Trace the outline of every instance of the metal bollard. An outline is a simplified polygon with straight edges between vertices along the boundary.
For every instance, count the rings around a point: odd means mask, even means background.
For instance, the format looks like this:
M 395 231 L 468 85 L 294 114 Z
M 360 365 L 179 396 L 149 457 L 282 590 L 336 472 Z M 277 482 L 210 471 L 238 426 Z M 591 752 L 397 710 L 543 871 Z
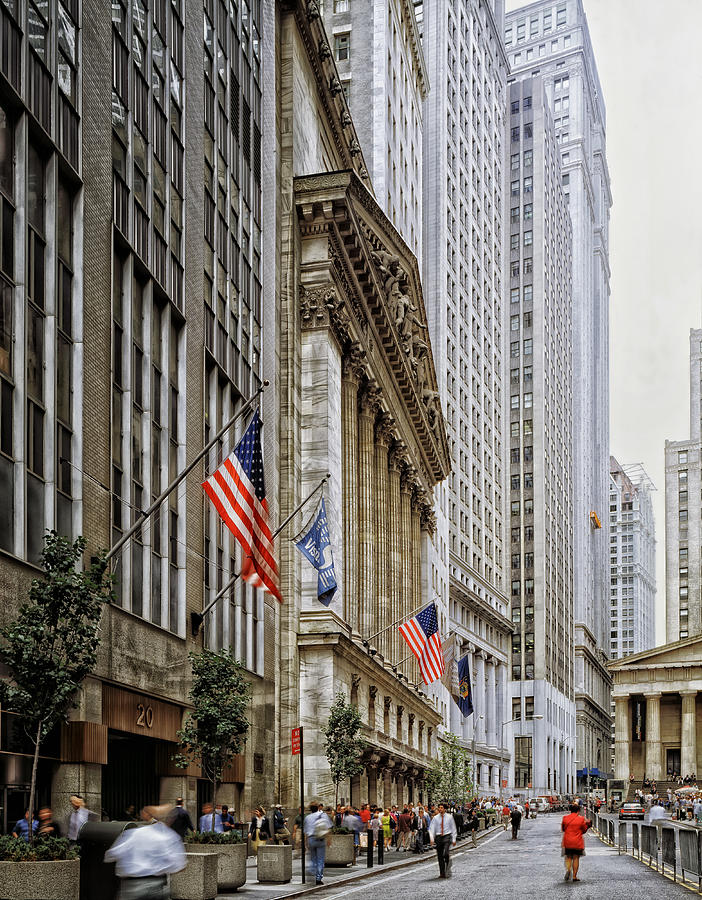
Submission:
M 367 867 L 369 868 L 373 867 L 373 830 L 369 827 L 366 832 L 367 836 Z
M 381 829 L 378 833 L 377 860 L 378 864 L 380 865 L 384 864 L 384 837 Z

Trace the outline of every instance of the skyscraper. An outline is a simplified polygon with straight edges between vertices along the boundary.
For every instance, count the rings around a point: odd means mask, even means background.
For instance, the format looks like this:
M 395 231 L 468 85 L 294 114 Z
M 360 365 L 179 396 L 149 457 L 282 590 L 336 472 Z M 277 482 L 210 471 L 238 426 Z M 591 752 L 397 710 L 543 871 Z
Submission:
M 622 467 L 612 456 L 609 504 L 610 536 L 610 657 L 616 658 L 647 650 L 655 645 L 655 527 L 651 495 L 652 483 L 641 466 Z
M 431 90 L 424 111 L 424 283 L 430 332 L 437 362 L 437 378 L 451 446 L 452 470 L 446 484 L 436 489 L 439 534 L 448 559 L 450 627 L 455 633 L 459 655 L 469 654 L 474 696 L 475 714 L 462 721 L 452 703 L 450 725 L 469 747 L 475 740 L 478 788 L 494 794 L 504 779 L 503 723 L 510 718 L 507 702 L 509 635 L 511 629 L 504 571 L 504 486 L 506 445 L 504 441 L 504 248 L 503 199 L 506 60 L 503 45 L 504 2 L 433 0 L 422 9 L 422 39 Z
M 700 461 L 702 457 L 702 329 L 692 329 L 689 338 L 690 382 L 690 439 L 682 441 L 665 441 L 666 571 L 666 642 L 671 643 L 702 633 L 702 605 L 700 571 L 702 556 L 700 550 L 700 534 L 702 514 L 702 485 Z
M 514 745 L 514 782 L 516 789 L 565 793 L 574 790 L 574 727 L 575 723 L 573 639 L 572 372 L 572 324 L 571 289 L 572 233 L 564 191 L 556 133 L 542 78 L 537 76 L 509 84 L 509 208 L 509 328 L 508 332 L 509 370 L 504 380 L 509 398 L 509 510 L 511 616 L 514 629 L 511 651 L 511 723 L 508 729 Z
M 610 678 L 606 665 L 609 642 L 609 609 L 606 579 L 608 557 L 609 407 L 608 317 L 609 313 L 609 213 L 611 197 L 606 156 L 605 107 L 582 0 L 541 0 L 510 12 L 506 19 L 505 41 L 511 72 L 516 79 L 542 76 L 553 115 L 562 163 L 563 181 L 573 227 L 572 298 L 573 316 L 573 561 L 575 640 L 575 690 L 578 720 L 577 748 L 580 767 L 590 766 L 593 752 L 610 741 Z

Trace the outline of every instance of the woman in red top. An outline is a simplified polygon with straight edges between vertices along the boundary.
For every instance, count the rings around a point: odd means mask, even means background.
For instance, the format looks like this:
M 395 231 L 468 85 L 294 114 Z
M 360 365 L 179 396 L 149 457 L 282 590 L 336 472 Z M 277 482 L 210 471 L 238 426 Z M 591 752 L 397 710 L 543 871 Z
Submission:
M 584 835 L 593 823 L 579 814 L 580 808 L 578 804 L 573 804 L 569 807 L 571 813 L 563 817 L 561 826 L 563 834 L 562 843 L 564 850 L 566 870 L 564 880 L 569 881 L 572 869 L 573 882 L 581 880 L 577 877 L 579 865 L 579 858 L 583 855 L 585 847 L 584 840 Z

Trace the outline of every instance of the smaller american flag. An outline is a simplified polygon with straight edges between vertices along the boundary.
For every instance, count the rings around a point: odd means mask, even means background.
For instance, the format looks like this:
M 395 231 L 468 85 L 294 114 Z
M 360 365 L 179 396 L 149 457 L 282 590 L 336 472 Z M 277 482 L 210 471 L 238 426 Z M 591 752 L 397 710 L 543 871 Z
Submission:
M 441 677 L 445 668 L 444 660 L 438 626 L 438 620 L 435 604 L 431 603 L 410 619 L 399 627 L 400 633 L 407 643 L 411 651 L 418 660 L 421 674 L 425 684 L 430 684 Z
M 242 547 L 244 554 L 241 576 L 243 580 L 270 593 L 282 602 L 279 585 L 278 570 L 269 520 L 264 479 L 261 439 L 261 423 L 257 410 L 244 435 L 232 452 L 219 467 L 202 485 L 224 522 Z

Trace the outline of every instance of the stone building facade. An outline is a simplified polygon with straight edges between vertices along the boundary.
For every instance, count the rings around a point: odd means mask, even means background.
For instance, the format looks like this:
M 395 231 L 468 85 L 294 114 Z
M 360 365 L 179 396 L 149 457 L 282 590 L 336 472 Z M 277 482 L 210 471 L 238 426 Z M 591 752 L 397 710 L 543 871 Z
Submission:
M 263 219 L 276 208 L 263 147 L 274 135 L 264 124 L 264 80 L 273 77 L 272 9 L 256 1 L 231 11 L 223 3 L 174 0 L 170 3 L 115 0 L 111 8 L 73 0 L 2 4 L 0 74 L 3 234 L 0 370 L 3 442 L 0 451 L 0 508 L 11 515 L 0 524 L 0 590 L 3 620 L 10 618 L 36 572 L 44 527 L 88 538 L 88 553 L 111 546 L 263 379 L 263 335 L 275 316 L 274 305 L 263 303 Z M 184 796 L 193 815 L 207 788 L 196 772 L 173 769 L 176 732 L 188 709 L 189 649 L 232 646 L 245 664 L 254 687 L 250 738 L 221 794 L 241 816 L 274 783 L 273 724 L 273 655 L 274 605 L 245 587 L 233 589 L 195 637 L 189 615 L 200 611 L 239 563 L 235 549 L 208 507 L 199 483 L 239 433 L 233 429 L 222 446 L 191 475 L 117 558 L 115 602 L 104 609 L 98 666 L 85 685 L 69 724 L 47 744 L 39 797 L 63 817 L 70 794 L 82 793 L 91 808 L 119 818 L 128 807 Z M 27 746 L 10 740 L 12 717 L 3 710 L 1 801 L 6 819 L 20 817 L 27 801 Z
M 280 515 L 285 515 L 328 472 L 327 510 L 339 590 L 327 609 L 316 600 L 316 574 L 292 547 L 281 548 L 281 585 L 285 599 L 278 634 L 279 676 L 279 794 L 284 805 L 296 804 L 298 772 L 289 755 L 290 730 L 301 724 L 305 730 L 306 791 L 327 800 L 334 798 L 321 731 L 338 692 L 358 705 L 365 722 L 366 771 L 347 788 L 353 801 L 398 802 L 419 796 L 441 718 L 433 700 L 419 689 L 416 663 L 409 659 L 394 624 L 420 607 L 430 595 L 429 545 L 433 538 L 432 488 L 448 474 L 449 457 L 431 350 L 425 337 L 426 317 L 417 261 L 377 202 L 333 62 L 320 48 L 327 39 L 317 3 L 299 1 L 281 8 L 279 123 L 282 214 L 279 221 L 280 361 Z
M 578 768 L 586 767 L 592 747 L 608 745 L 610 729 L 609 678 L 606 663 L 609 641 L 609 608 L 606 576 L 608 565 L 609 419 L 609 213 L 612 201 L 606 153 L 606 109 L 582 0 L 539 0 L 511 11 L 506 18 L 505 43 L 512 74 L 518 79 L 529 78 L 538 73 L 545 83 L 560 150 L 564 189 L 573 226 L 572 300 L 573 316 L 573 520 L 575 651 L 575 690 L 578 719 Z

